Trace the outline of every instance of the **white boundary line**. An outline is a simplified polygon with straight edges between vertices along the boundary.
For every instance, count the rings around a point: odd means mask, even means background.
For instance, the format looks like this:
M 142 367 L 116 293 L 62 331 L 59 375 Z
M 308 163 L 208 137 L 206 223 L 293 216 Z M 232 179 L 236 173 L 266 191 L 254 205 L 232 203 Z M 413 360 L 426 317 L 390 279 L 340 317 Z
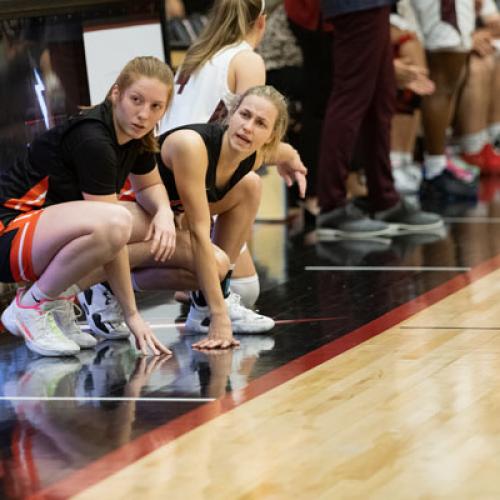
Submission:
M 483 223 L 496 224 L 500 223 L 500 217 L 472 216 L 473 217 L 444 217 L 444 222 L 455 223 L 463 223 L 467 222 L 476 223 Z
M 393 267 L 385 266 L 305 266 L 305 271 L 408 271 L 439 272 L 445 271 L 450 272 L 458 271 L 463 272 L 471 271 L 471 267 L 443 267 L 437 266 L 433 267 L 409 266 L 397 266 Z
M 146 402 L 189 402 L 202 403 L 215 401 L 215 398 L 171 398 L 135 397 L 54 397 L 50 397 L 42 396 L 38 397 L 34 396 L 15 396 L 11 397 L 5 396 L 0 396 L 0 401 L 80 401 L 84 402 L 89 401 L 115 401 L 119 402 L 123 401 Z

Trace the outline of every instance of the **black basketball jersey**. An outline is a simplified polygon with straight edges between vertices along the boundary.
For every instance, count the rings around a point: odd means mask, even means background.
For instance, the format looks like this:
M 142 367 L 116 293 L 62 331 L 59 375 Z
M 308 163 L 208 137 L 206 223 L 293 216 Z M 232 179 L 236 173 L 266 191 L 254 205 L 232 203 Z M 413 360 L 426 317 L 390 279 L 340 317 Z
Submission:
M 176 131 L 181 130 L 192 130 L 198 133 L 202 138 L 207 149 L 208 163 L 205 180 L 205 184 L 208 202 L 215 202 L 221 200 L 227 193 L 232 188 L 248 173 L 253 169 L 256 158 L 256 153 L 254 153 L 240 163 L 226 185 L 220 188 L 216 187 L 216 170 L 220 155 L 222 144 L 222 140 L 227 127 L 218 123 L 208 123 L 204 124 L 194 124 L 182 126 L 168 131 L 163 134 L 158 138 L 161 145 L 167 136 Z M 181 201 L 177 189 L 173 172 L 163 163 L 160 154 L 157 154 L 157 162 L 161 177 L 166 188 L 173 207 L 179 210 L 179 203 L 175 203 Z
M 129 173 L 146 174 L 155 167 L 154 153 L 144 152 L 141 140 L 132 140 L 122 145 L 118 144 L 114 128 L 111 104 L 106 101 L 96 107 L 82 111 L 61 125 L 49 130 L 34 140 L 27 148 L 24 156 L 16 161 L 14 165 L 3 170 L 0 176 L 0 222 L 4 226 L 21 213 L 59 203 L 83 199 L 82 192 L 97 195 L 105 195 L 119 193 Z

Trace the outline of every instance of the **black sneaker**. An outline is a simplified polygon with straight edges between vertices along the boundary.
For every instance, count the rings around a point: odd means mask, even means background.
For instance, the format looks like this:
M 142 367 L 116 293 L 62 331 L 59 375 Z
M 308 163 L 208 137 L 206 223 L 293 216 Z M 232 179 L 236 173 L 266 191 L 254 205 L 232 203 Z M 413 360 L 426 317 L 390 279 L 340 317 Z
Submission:
M 443 227 L 444 223 L 440 215 L 430 212 L 424 212 L 417 206 L 402 198 L 396 205 L 388 209 L 374 213 L 372 218 L 386 223 L 390 226 L 393 235 L 401 231 L 405 232 L 420 231 L 424 232 L 429 231 L 433 232 Z
M 423 199 L 432 198 L 477 199 L 478 193 L 478 185 L 477 181 L 467 182 L 457 177 L 449 169 L 445 169 L 441 174 L 431 179 L 425 179 L 422 181 L 420 194 Z
M 371 219 L 358 208 L 351 203 L 349 203 L 344 206 L 335 209 L 318 215 L 316 227 L 319 239 L 333 239 L 337 238 L 356 239 L 364 239 L 389 234 L 391 230 L 390 226 L 384 222 Z

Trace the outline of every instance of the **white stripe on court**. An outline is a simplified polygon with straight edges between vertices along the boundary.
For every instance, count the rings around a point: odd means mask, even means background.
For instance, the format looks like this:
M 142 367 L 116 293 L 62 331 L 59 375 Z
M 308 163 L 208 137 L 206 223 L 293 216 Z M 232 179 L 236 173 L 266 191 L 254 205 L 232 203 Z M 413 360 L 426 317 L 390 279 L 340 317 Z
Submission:
M 454 223 L 462 223 L 466 222 L 475 223 L 479 223 L 500 224 L 500 217 L 475 216 L 471 217 L 445 217 L 444 220 L 445 222 Z
M 184 403 L 190 402 L 199 403 L 215 401 L 215 398 L 169 398 L 137 397 L 75 397 L 67 397 L 25 396 L 14 396 L 10 397 L 4 396 L 0 396 L 0 401 L 75 401 L 79 402 L 94 401 L 113 401 L 120 402 L 124 401 L 145 402 L 175 402 Z
M 393 267 L 385 266 L 305 266 L 305 271 L 385 271 L 392 271 L 399 272 L 403 271 L 426 272 L 466 272 L 472 269 L 469 267 L 447 267 L 433 266 L 429 267 L 423 266 L 397 266 Z

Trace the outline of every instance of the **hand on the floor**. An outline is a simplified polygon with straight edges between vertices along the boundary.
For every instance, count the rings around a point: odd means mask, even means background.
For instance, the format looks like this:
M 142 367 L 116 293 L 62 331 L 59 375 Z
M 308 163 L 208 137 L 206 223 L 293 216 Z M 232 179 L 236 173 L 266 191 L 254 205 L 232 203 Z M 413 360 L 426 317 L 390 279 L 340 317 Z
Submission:
M 219 315 L 211 315 L 209 330 L 208 336 L 197 342 L 192 345 L 193 348 L 202 350 L 203 349 L 227 349 L 233 347 L 239 346 L 240 342 L 233 337 L 231 325 L 228 315 L 223 314 Z
M 149 349 L 156 356 L 163 354 L 172 354 L 170 350 L 163 345 L 156 337 L 149 326 L 137 312 L 129 316 L 125 315 L 125 321 L 135 338 L 136 343 L 136 347 L 140 350 L 143 355 L 150 355 Z
M 154 256 L 155 261 L 159 261 L 163 262 L 172 257 L 175 251 L 176 241 L 176 231 L 173 212 L 169 208 L 165 210 L 159 210 L 152 219 L 145 240 L 146 241 L 152 240 L 151 252 Z

